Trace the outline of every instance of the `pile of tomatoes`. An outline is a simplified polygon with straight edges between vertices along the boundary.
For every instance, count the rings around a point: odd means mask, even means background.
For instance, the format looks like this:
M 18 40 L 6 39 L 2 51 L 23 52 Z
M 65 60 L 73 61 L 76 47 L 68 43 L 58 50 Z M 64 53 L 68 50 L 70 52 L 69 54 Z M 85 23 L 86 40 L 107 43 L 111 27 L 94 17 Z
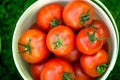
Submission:
M 23 33 L 19 39 L 18 44 L 19 53 L 26 62 L 30 63 L 30 70 L 32 77 L 33 75 L 34 80 L 94 80 L 96 76 L 97 77 L 102 75 L 107 69 L 108 61 L 108 45 L 109 31 L 107 27 L 104 22 L 100 20 L 96 20 L 94 17 L 94 10 L 92 6 L 88 3 L 84 1 L 79 0 L 75 0 L 68 3 L 64 6 L 58 3 L 53 3 L 46 5 L 39 10 L 36 15 L 36 23 L 31 26 L 28 30 Z

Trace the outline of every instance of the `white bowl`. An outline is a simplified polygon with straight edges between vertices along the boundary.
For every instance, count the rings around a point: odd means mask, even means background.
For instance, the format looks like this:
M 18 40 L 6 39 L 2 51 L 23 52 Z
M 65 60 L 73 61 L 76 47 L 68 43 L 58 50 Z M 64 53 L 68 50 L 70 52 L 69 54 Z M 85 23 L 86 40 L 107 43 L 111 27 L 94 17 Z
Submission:
M 16 26 L 13 37 L 12 46 L 13 56 L 15 64 L 20 74 L 23 78 L 25 80 L 33 80 L 33 79 L 30 73 L 29 68 L 29 64 L 24 61 L 18 53 L 18 40 L 22 33 L 26 30 L 35 22 L 35 18 L 36 14 L 41 7 L 50 3 L 56 2 L 61 4 L 64 5 L 68 2 L 72 0 L 39 0 L 37 1 L 30 6 L 23 14 L 18 21 L 16 25 Z M 96 18 L 100 19 L 105 22 L 106 26 L 107 25 L 110 32 L 110 36 L 109 45 L 110 46 L 109 53 L 109 66 L 106 72 L 101 76 L 96 79 L 105 80 L 107 78 L 114 66 L 117 58 L 119 45 L 119 36 L 117 27 L 115 22 L 112 16 L 108 10 L 99 0 L 95 0 L 91 1 L 92 0 L 85 0 L 88 2 L 92 5 L 95 10 L 95 14 Z

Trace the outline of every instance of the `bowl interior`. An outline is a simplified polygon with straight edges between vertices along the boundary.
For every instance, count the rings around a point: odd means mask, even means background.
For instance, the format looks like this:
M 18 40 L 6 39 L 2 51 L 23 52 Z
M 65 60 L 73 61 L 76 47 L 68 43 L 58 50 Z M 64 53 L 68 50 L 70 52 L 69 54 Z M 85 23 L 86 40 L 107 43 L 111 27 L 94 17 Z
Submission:
M 31 80 L 32 79 L 29 69 L 29 64 L 24 61 L 18 53 L 18 40 L 20 36 L 21 36 L 23 32 L 27 30 L 34 22 L 35 24 L 36 19 L 35 21 L 36 14 L 40 8 L 41 9 L 44 5 L 50 4 L 48 3 L 53 3 L 53 2 L 61 4 L 64 6 L 66 3 L 70 1 L 71 0 L 41 0 L 37 1 L 26 10 L 23 14 L 19 20 L 16 25 L 16 27 L 13 38 L 13 44 L 12 42 L 13 48 L 13 55 L 16 66 L 18 70 L 23 78 L 24 79 L 26 80 L 27 79 Z M 110 39 L 108 40 L 109 42 L 109 62 L 111 62 L 111 60 L 114 56 L 113 55 L 116 44 L 115 46 L 116 39 L 115 41 L 116 37 L 115 39 L 115 32 L 113 26 L 111 22 L 102 9 L 96 5 L 96 4 L 91 1 L 86 1 L 88 2 L 92 5 L 95 11 L 95 18 L 98 19 L 99 19 L 105 22 L 106 26 L 107 25 L 110 32 Z M 106 76 L 102 75 L 104 76 L 102 76 L 96 79 L 102 79 L 104 77 L 108 77 Z M 107 70 L 106 73 L 104 74 L 107 74 Z

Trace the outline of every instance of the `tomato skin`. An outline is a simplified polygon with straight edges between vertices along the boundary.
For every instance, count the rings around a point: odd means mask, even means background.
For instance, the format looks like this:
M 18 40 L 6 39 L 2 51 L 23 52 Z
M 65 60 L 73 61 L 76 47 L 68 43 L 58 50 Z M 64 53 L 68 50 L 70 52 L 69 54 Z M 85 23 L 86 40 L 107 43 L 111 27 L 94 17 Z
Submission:
M 60 25 L 50 30 L 47 35 L 46 41 L 48 49 L 56 55 L 59 56 L 63 56 L 68 54 L 74 49 L 75 45 L 75 35 L 73 31 L 68 27 L 63 25 Z M 57 36 L 59 40 L 58 43 L 54 44 L 56 41 L 57 43 L 56 38 Z M 56 44 L 61 44 L 61 46 L 58 46 L 55 50 L 55 47 L 58 45 Z
M 55 57 L 51 56 L 53 55 L 49 55 L 47 59 L 40 63 L 32 64 L 30 64 L 30 71 L 32 76 L 34 80 L 40 80 L 40 78 L 41 72 L 46 62 Z
M 49 53 L 49 51 L 47 47 L 45 42 L 46 36 L 43 32 L 40 31 L 35 29 L 30 29 L 32 30 L 28 30 L 23 33 L 19 39 L 18 43 L 18 47 L 20 54 L 24 60 L 28 62 L 29 63 L 38 63 L 43 61 L 48 57 Z M 29 51 L 23 51 L 27 49 Z M 23 46 L 21 45 L 26 45 L 24 46 Z M 24 47 L 26 46 L 27 46 L 28 47 Z M 28 45 L 29 43 L 29 47 Z
M 81 54 L 77 49 L 78 48 L 74 48 L 68 55 L 62 56 L 60 56 L 72 63 L 76 61 L 80 58 Z
M 100 33 L 102 38 L 108 38 L 109 38 L 109 34 L 110 36 L 109 31 L 106 25 L 103 21 L 99 20 L 93 20 L 94 27 L 97 28 L 97 32 L 99 32 Z M 104 45 L 107 41 L 106 39 L 103 41 Z
M 102 48 L 103 44 L 103 40 L 97 40 L 92 43 L 89 41 L 88 35 L 86 31 L 86 28 L 84 28 L 77 34 L 76 39 L 76 43 L 77 49 L 81 52 L 86 55 L 93 55 L 94 54 Z M 89 33 L 92 34 L 93 34 L 94 30 L 93 28 L 87 28 Z M 101 37 L 99 33 L 97 32 L 95 32 L 95 37 L 100 38 Z
M 82 55 L 80 58 L 80 64 L 82 68 L 83 72 L 92 77 L 97 77 L 101 75 L 101 74 L 98 73 L 96 69 L 97 67 L 98 66 L 102 64 L 107 64 L 108 60 L 108 54 L 104 51 L 106 50 L 101 49 L 101 50 L 96 53 L 96 54 L 88 56 L 86 55 Z
M 60 4 L 54 3 L 50 4 L 49 4 L 45 6 L 41 9 L 39 11 L 37 14 L 36 19 L 37 24 L 39 25 L 41 29 L 46 31 L 47 33 L 52 27 L 50 24 L 53 19 L 57 19 L 61 25 L 62 23 L 62 16 L 63 8 Z M 56 16 L 56 14 L 57 14 L 57 15 Z
M 77 79 L 78 80 L 94 80 L 94 78 L 87 75 L 83 72 L 78 62 L 77 62 L 72 65 L 75 71 L 75 72 Z
M 45 63 L 38 63 L 36 64 L 31 64 L 30 67 L 30 71 L 32 76 L 34 80 L 40 80 L 40 75 Z
M 41 76 L 41 80 L 62 80 L 62 74 L 65 72 L 74 73 L 73 67 L 69 64 L 66 60 L 58 58 L 54 58 L 54 59 L 49 60 L 44 66 L 41 73 L 40 78 Z
M 94 14 L 94 11 L 91 5 L 84 1 L 83 0 L 79 1 L 75 0 L 77 1 L 72 1 L 67 4 L 66 5 L 63 11 L 63 19 L 66 25 L 70 26 L 73 30 L 79 30 L 82 26 L 83 28 L 83 23 L 82 23 L 80 18 L 82 15 L 87 13 L 88 11 L 89 13 L 88 12 L 89 16 L 90 17 L 88 21 L 86 21 L 86 25 L 90 25 L 92 22 Z

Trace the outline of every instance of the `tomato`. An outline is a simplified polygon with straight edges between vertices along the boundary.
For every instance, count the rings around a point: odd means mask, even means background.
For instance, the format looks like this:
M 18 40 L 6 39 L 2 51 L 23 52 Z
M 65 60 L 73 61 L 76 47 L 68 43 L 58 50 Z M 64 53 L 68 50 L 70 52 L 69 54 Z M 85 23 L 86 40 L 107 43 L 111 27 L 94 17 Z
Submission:
M 32 64 L 30 64 L 30 71 L 32 76 L 34 80 L 40 80 L 40 78 L 41 72 L 46 62 L 55 57 L 51 56 L 53 55 L 49 55 L 47 59 L 40 63 Z
M 66 61 L 66 60 L 58 58 L 54 58 L 54 59 L 49 60 L 44 66 L 41 73 L 40 78 L 41 76 L 41 80 L 74 80 L 74 75 L 75 77 L 73 67 L 70 65 L 71 64 Z
M 62 18 L 63 8 L 60 4 L 54 3 L 50 4 L 49 4 L 45 6 L 41 9 L 39 10 L 36 16 L 36 21 L 38 25 L 39 25 L 41 29 L 46 31 L 47 32 L 52 28 L 60 24 L 62 24 Z
M 76 39 L 76 45 L 79 51 L 83 53 L 84 54 L 89 55 L 93 55 L 94 54 L 102 48 L 103 44 L 103 40 L 101 40 L 101 38 L 100 34 L 96 31 L 94 30 L 96 29 L 90 28 L 85 28 L 83 29 L 77 34 Z
M 39 29 L 40 31 L 39 25 L 38 27 L 37 23 L 35 23 L 31 25 L 29 29 Z
M 48 49 L 56 55 L 59 56 L 63 56 L 68 54 L 74 49 L 75 45 L 75 35 L 73 31 L 69 28 L 68 27 L 63 25 L 60 25 L 56 27 L 51 29 L 48 33 L 47 36 L 46 41 Z
M 72 63 L 76 61 L 80 58 L 81 53 L 75 48 L 67 55 L 61 57 L 67 60 Z
M 63 19 L 66 25 L 70 26 L 72 29 L 77 30 L 78 30 L 85 25 L 90 25 L 91 24 L 94 17 L 94 11 L 91 5 L 84 1 L 83 0 L 79 1 L 75 0 L 77 1 L 72 1 L 67 4 L 66 5 L 63 11 Z
M 108 38 L 109 38 L 109 31 L 106 25 L 103 21 L 99 20 L 93 20 L 93 22 L 91 26 L 93 25 L 93 27 L 97 29 L 97 30 L 101 35 L 102 38 L 104 38 L 104 43 L 103 41 L 104 45 L 106 43 Z
M 108 62 L 108 54 L 104 51 L 106 50 L 100 49 L 102 50 L 99 50 L 96 54 L 88 56 L 86 55 L 82 55 L 80 58 L 80 64 L 82 68 L 82 69 L 84 72 L 85 73 L 90 76 L 93 77 L 97 77 L 101 75 L 106 71 L 107 67 L 107 65 L 106 65 Z
M 34 80 L 40 80 L 40 75 L 45 63 L 38 63 L 36 64 L 31 64 L 30 67 L 30 71 L 32 76 Z
M 78 80 L 94 80 L 94 78 L 87 75 L 83 72 L 78 62 L 77 62 L 72 65 L 75 71 L 75 72 L 77 79 Z
M 23 33 L 20 38 L 18 42 L 18 46 L 19 52 L 25 61 L 29 62 L 30 63 L 36 63 L 41 62 L 48 57 L 49 53 L 49 51 L 46 45 L 45 39 L 46 41 L 46 35 L 42 32 L 38 30 L 34 29 L 30 29 L 32 30 L 28 30 Z

